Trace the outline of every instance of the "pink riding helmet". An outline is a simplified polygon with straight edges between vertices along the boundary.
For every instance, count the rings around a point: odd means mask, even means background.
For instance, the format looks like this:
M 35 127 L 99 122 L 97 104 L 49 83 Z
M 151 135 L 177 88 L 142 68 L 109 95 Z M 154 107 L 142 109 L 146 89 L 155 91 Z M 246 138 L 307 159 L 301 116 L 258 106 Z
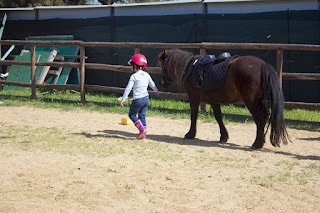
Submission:
M 129 65 L 131 65 L 131 61 L 132 62 L 138 65 L 142 66 L 147 67 L 147 60 L 145 56 L 141 54 L 137 53 L 139 54 L 134 54 L 128 62 Z

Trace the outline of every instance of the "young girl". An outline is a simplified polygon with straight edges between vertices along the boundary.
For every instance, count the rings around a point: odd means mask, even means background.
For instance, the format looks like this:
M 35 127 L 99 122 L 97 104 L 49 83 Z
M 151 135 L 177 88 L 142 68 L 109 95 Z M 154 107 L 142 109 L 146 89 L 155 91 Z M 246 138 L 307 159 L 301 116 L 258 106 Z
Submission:
M 129 118 L 132 120 L 139 131 L 138 139 L 145 139 L 147 130 L 146 129 L 146 114 L 148 109 L 149 103 L 149 95 L 147 89 L 149 85 L 154 91 L 159 92 L 154 82 L 149 74 L 144 70 L 147 66 L 147 60 L 145 56 L 141 54 L 134 54 L 128 62 L 128 64 L 132 66 L 133 73 L 130 77 L 129 81 L 124 92 L 120 105 L 123 107 L 126 99 L 127 99 L 130 92 L 133 88 L 133 100 L 130 106 L 129 114 Z

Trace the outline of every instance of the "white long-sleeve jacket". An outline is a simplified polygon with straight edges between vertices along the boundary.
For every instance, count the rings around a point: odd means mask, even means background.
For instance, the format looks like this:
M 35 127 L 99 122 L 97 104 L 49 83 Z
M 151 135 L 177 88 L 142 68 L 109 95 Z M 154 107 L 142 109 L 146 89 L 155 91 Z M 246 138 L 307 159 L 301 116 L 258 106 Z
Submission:
M 135 99 L 142 98 L 148 96 L 149 96 L 148 91 L 148 86 L 150 86 L 154 91 L 158 92 L 158 89 L 155 84 L 150 75 L 146 72 L 142 70 L 139 70 L 130 76 L 130 78 L 123 95 L 122 100 L 123 101 L 125 101 L 127 99 L 130 92 L 133 88 L 133 100 Z

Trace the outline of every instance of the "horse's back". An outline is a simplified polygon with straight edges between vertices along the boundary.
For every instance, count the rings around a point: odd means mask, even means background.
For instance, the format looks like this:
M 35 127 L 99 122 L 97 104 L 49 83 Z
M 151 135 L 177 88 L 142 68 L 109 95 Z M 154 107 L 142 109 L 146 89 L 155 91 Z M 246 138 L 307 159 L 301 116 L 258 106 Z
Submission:
M 261 71 L 263 67 L 266 63 L 259 58 L 254 56 L 239 56 L 231 61 L 229 65 L 229 74 L 234 76 L 234 77 L 238 83 L 244 83 L 242 84 L 253 83 L 259 83 L 261 74 Z
M 254 96 L 261 96 L 261 72 L 264 62 L 260 59 L 254 56 L 239 56 L 231 59 L 229 66 L 228 71 L 225 81 L 222 87 L 214 90 L 208 91 L 207 94 L 212 100 L 216 100 L 220 103 L 236 103 L 240 101 L 244 101 L 250 99 Z
M 251 72 L 255 71 L 259 69 L 260 70 L 263 65 L 264 67 L 265 62 L 261 59 L 255 56 L 251 56 L 249 55 L 247 56 L 240 56 L 233 58 L 230 62 L 229 66 L 229 70 L 235 69 L 240 74 L 242 75 L 246 73 L 250 73 L 250 75 L 254 74 L 252 73 Z
M 264 61 L 257 57 L 253 56 L 241 56 L 236 58 L 230 63 L 229 68 L 229 74 L 233 79 L 236 85 L 238 91 L 242 99 L 253 100 L 259 98 L 263 95 L 261 77 L 262 72 L 263 68 L 266 64 Z

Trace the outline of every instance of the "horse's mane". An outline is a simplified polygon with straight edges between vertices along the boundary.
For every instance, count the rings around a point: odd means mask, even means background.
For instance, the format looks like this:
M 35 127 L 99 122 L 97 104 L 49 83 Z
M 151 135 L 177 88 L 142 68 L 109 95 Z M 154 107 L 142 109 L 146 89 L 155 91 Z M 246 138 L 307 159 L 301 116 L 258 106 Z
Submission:
M 174 73 L 174 75 L 176 78 L 176 82 L 178 85 L 182 85 L 184 82 L 184 81 L 186 78 L 184 74 L 187 73 L 191 74 L 187 71 L 186 73 L 186 71 L 190 66 L 191 61 L 192 63 L 192 58 L 194 57 L 193 53 L 179 49 L 170 49 L 172 50 L 167 50 L 167 58 L 168 62 L 167 69 Z

